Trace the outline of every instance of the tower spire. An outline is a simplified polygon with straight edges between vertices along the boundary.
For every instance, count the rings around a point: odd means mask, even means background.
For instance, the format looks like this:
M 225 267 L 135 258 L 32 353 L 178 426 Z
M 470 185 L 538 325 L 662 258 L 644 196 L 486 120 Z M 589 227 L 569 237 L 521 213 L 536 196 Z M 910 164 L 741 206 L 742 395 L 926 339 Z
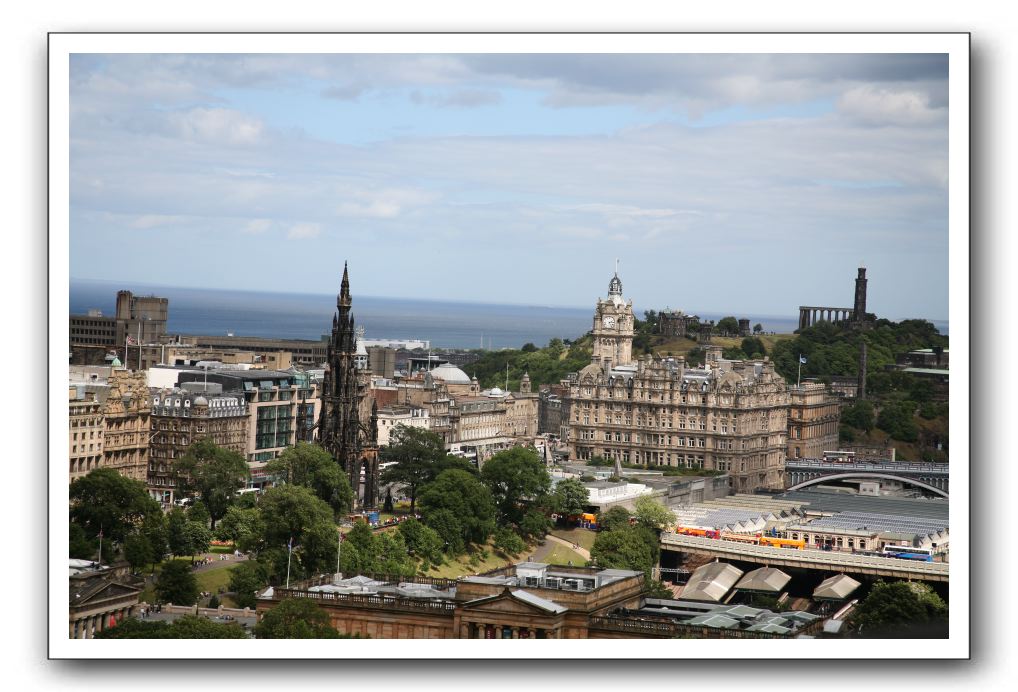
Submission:
M 338 305 L 345 305 L 349 306 L 351 302 L 347 263 L 344 261 L 344 269 L 341 284 L 341 289 L 338 301 Z

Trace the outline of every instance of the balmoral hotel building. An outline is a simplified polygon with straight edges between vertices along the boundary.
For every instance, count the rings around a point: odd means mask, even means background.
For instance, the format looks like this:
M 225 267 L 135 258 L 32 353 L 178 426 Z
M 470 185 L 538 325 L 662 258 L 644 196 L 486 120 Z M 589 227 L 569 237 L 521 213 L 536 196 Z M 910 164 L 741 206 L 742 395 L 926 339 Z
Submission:
M 684 358 L 631 357 L 634 322 L 631 302 L 623 299 L 621 281 L 616 273 L 609 285 L 608 298 L 597 302 L 594 315 L 592 363 L 562 382 L 569 386 L 569 443 L 573 458 L 584 460 L 599 456 L 624 462 L 716 470 L 729 473 L 735 491 L 746 492 L 759 488 L 782 489 L 790 396 L 786 384 L 769 361 L 731 361 L 721 358 L 721 348 L 708 346 L 705 365 L 701 368 L 686 367 Z

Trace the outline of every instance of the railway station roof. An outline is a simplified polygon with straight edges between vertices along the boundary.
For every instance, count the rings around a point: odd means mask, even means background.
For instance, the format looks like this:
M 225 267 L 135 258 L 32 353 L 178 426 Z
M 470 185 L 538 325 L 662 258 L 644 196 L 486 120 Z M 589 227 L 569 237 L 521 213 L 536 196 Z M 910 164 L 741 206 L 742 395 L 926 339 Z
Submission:
M 735 586 L 736 590 L 766 593 L 779 593 L 791 579 L 790 575 L 778 569 L 769 567 L 761 567 L 745 574 Z
M 844 574 L 840 574 L 829 578 L 823 581 L 813 592 L 813 598 L 817 600 L 844 600 L 856 590 L 862 583 Z
M 680 598 L 700 601 L 719 602 L 729 591 L 742 575 L 742 571 L 730 564 L 719 562 L 713 562 L 702 566 L 695 570 L 680 594 Z

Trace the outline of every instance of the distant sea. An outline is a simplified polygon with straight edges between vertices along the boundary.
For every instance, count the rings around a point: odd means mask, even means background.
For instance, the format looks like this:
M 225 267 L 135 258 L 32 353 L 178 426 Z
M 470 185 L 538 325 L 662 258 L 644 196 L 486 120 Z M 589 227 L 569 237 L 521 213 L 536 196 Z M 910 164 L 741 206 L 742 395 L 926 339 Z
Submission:
M 591 329 L 595 298 L 585 308 L 494 304 L 371 297 L 354 294 L 352 311 L 356 324 L 364 327 L 366 339 L 428 339 L 437 348 L 518 348 L 527 343 L 543 346 L 552 338 L 576 339 Z M 261 337 L 317 340 L 330 332 L 336 301 L 336 295 L 280 293 L 161 286 L 124 282 L 70 279 L 70 313 L 80 315 L 96 308 L 109 317 L 114 315 L 117 290 L 130 290 L 137 295 L 155 295 L 169 300 L 168 332 L 176 334 L 256 336 Z M 787 333 L 797 329 L 797 317 L 750 316 L 751 324 L 760 323 L 765 331 Z M 718 320 L 724 315 L 700 313 L 701 318 Z M 942 333 L 946 333 L 946 323 L 935 322 Z M 638 317 L 644 308 L 633 306 Z

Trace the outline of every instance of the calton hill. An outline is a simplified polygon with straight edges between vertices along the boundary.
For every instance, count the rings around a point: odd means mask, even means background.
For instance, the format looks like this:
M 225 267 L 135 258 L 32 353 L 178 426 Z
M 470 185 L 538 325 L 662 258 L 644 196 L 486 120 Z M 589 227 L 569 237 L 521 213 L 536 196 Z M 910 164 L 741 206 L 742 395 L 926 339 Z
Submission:
M 879 447 L 894 446 L 897 460 L 948 461 L 948 403 L 928 380 L 894 367 L 897 356 L 917 348 L 948 348 L 948 337 L 940 334 L 930 321 L 916 319 L 897 322 L 875 318 L 862 331 L 849 324 L 822 322 L 792 334 L 766 334 L 759 324 L 753 326 L 753 335 L 746 337 L 723 335 L 738 333 L 738 320 L 729 316 L 716 323 L 712 344 L 722 347 L 725 359 L 770 358 L 786 381 L 793 385 L 799 376 L 799 355 L 807 358 L 801 369 L 801 378 L 830 384 L 834 377 L 858 378 L 859 353 L 863 340 L 867 345 L 866 401 L 848 401 L 842 410 L 840 437 L 842 443 Z M 589 333 L 575 340 L 553 339 L 543 348 L 527 343 L 520 349 L 478 352 L 478 359 L 462 367 L 468 374 L 476 375 L 482 387 L 506 387 L 517 392 L 524 373 L 528 373 L 534 390 L 553 384 L 590 363 L 593 336 Z M 683 356 L 689 365 L 702 365 L 705 355 L 693 331 L 683 337 L 657 335 L 657 312 L 645 311 L 643 320 L 636 320 L 632 355 Z

